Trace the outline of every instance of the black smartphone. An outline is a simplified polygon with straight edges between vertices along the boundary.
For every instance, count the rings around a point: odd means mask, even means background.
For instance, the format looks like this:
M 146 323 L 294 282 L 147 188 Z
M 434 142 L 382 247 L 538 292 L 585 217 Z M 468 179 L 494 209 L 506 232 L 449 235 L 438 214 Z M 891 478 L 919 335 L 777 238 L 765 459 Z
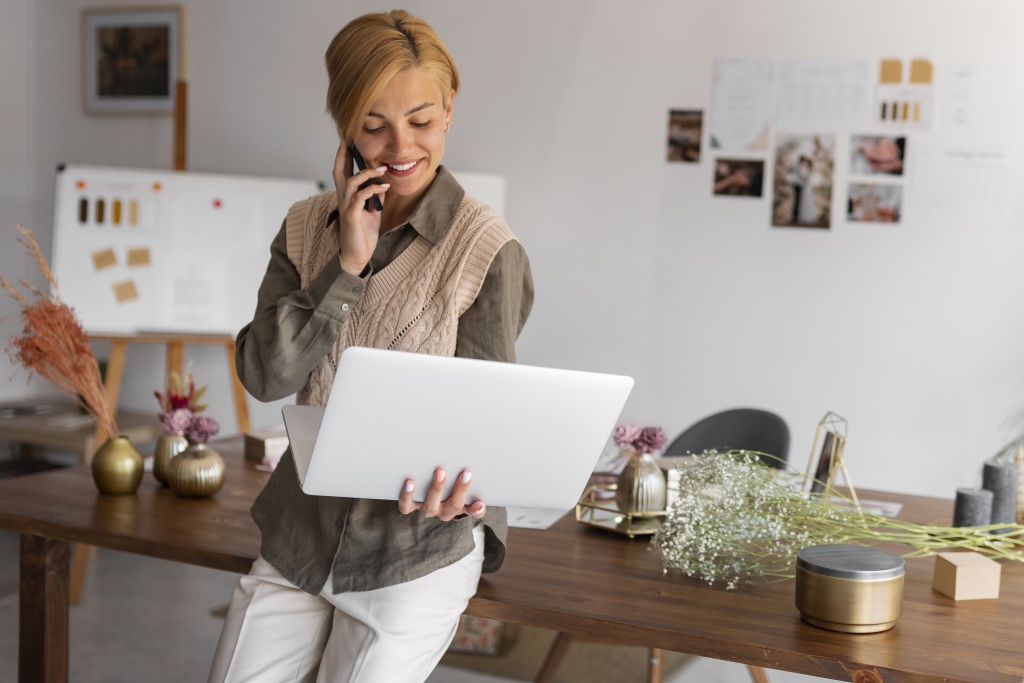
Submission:
M 349 143 L 348 148 L 355 165 L 357 172 L 366 169 L 366 164 L 363 158 L 353 143 Z M 379 212 L 383 211 L 383 207 L 379 196 L 375 194 L 365 202 L 364 207 L 366 211 L 370 211 L 371 201 L 374 208 Z M 358 188 L 360 190 L 364 189 L 372 183 L 377 184 L 381 182 L 376 178 L 373 178 L 361 184 Z

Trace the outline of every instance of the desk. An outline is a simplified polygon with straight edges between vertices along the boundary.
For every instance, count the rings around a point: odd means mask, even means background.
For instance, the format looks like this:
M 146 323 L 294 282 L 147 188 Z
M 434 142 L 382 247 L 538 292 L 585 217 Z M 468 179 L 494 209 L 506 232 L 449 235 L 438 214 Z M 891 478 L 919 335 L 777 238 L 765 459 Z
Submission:
M 76 428 L 58 428 L 47 424 L 47 419 L 69 413 L 80 413 L 77 406 L 67 401 L 40 399 L 34 402 L 44 402 L 51 406 L 50 412 L 44 413 L 18 415 L 0 418 L 0 440 L 9 441 L 37 448 L 49 448 L 77 453 L 79 462 L 89 463 L 96 449 L 95 442 L 95 421 Z M 116 419 L 122 435 L 127 436 L 135 445 L 156 441 L 162 430 L 154 410 L 148 413 L 118 412 Z
M 1004 564 L 1000 600 L 955 603 L 930 589 L 933 558 L 910 560 L 907 564 L 904 611 L 895 628 L 880 634 L 851 635 L 825 631 L 801 622 L 793 603 L 793 581 L 747 586 L 731 592 L 677 575 L 663 576 L 658 555 L 644 539 L 633 540 L 578 525 L 570 514 L 547 531 L 514 529 L 510 532 L 508 561 L 498 573 L 485 575 L 469 607 L 469 614 L 578 634 L 859 683 L 901 683 L 967 681 L 982 683 L 1021 683 L 1024 679 L 1024 641 L 1020 627 L 1024 603 L 1024 564 Z M 68 614 L 68 543 L 78 542 L 240 573 L 246 572 L 258 552 L 259 535 L 247 512 L 251 501 L 269 476 L 244 460 L 240 437 L 215 442 L 228 466 L 225 488 L 209 500 L 182 500 L 147 476 L 135 496 L 99 496 L 84 465 L 0 482 L 0 527 L 22 533 L 19 681 L 67 682 Z M 863 491 L 865 498 L 902 501 L 906 520 L 929 521 L 949 517 L 952 501 Z

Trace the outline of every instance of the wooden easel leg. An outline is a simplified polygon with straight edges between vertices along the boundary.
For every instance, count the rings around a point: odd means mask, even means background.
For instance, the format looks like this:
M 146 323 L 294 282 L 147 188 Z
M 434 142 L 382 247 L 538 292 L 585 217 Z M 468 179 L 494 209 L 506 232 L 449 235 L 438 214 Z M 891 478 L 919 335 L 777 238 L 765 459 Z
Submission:
M 247 394 L 237 375 L 237 370 L 235 362 L 235 341 L 232 339 L 225 343 L 226 352 L 233 392 L 238 432 L 243 433 L 250 431 L 250 424 L 247 403 Z
M 182 342 L 172 340 L 167 342 L 166 369 L 167 373 L 176 372 L 181 377 L 183 384 L 186 379 L 184 372 L 184 348 Z

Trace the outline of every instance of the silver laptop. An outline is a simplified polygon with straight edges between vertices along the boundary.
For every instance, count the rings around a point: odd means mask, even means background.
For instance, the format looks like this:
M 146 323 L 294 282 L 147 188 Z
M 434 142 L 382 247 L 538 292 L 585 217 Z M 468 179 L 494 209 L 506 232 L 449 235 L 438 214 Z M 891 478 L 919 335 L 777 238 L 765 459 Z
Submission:
M 436 466 L 448 471 L 446 498 L 458 473 L 467 467 L 472 473 L 469 500 L 479 499 L 490 505 L 570 510 L 579 500 L 634 384 L 631 377 L 358 347 L 351 347 L 342 352 L 326 407 L 284 405 L 282 412 L 302 490 L 313 495 L 396 500 L 407 477 L 416 483 L 415 500 L 423 501 Z

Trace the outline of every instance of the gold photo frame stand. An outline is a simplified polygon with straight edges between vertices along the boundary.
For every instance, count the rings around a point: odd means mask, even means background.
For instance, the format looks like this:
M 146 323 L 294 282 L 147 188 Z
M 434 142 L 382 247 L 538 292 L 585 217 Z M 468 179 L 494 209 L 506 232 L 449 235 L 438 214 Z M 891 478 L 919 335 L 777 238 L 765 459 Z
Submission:
M 844 484 L 855 507 L 859 513 L 864 514 L 844 460 L 844 452 L 848 434 L 848 420 L 830 410 L 818 423 L 803 484 L 804 493 L 811 496 L 819 495 L 826 501 L 831 501 L 836 495 L 836 481 L 837 473 L 841 472 Z

